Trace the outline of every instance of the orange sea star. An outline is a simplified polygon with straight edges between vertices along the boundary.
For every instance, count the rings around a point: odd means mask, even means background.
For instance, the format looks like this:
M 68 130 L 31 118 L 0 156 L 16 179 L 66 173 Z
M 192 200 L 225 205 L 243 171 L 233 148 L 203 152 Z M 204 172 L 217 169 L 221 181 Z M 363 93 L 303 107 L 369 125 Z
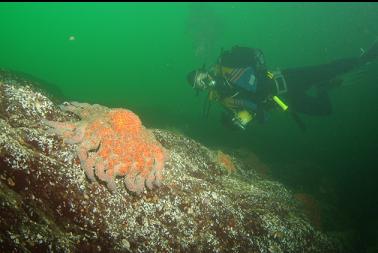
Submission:
M 76 123 L 68 122 L 63 122 L 45 121 L 45 123 L 52 128 L 52 132 L 62 137 L 65 143 L 74 144 L 78 144 L 77 152 L 82 167 L 85 171 L 87 176 L 91 181 L 95 181 L 96 177 L 100 180 L 106 182 L 109 189 L 113 191 L 116 189 L 115 180 L 116 176 L 123 176 L 125 185 L 127 189 L 133 192 L 140 193 L 144 190 L 145 186 L 149 189 L 160 185 L 162 178 L 162 170 L 164 166 L 165 156 L 165 151 L 158 141 L 157 142 L 152 132 L 145 128 L 137 115 L 130 111 L 122 108 L 112 109 L 96 104 L 92 105 L 85 103 L 72 102 L 61 106 L 64 111 L 69 111 L 78 115 L 82 120 Z

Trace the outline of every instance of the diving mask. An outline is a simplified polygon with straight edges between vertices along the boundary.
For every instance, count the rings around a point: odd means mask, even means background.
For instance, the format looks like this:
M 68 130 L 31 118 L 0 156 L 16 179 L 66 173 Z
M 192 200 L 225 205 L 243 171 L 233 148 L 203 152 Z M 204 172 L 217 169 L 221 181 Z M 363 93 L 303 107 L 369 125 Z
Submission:
M 195 76 L 194 83 L 194 88 L 206 89 L 210 87 L 214 87 L 216 83 L 215 80 L 211 77 L 209 73 L 197 71 Z

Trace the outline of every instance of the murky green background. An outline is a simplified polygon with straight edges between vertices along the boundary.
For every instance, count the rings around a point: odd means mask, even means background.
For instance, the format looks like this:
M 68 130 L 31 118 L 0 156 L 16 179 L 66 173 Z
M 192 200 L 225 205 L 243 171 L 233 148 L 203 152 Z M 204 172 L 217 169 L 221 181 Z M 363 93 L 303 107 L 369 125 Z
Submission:
M 209 65 L 215 61 L 222 47 L 226 49 L 236 44 L 260 48 L 264 51 L 269 68 L 282 68 L 325 63 L 335 59 L 360 55 L 360 48 L 368 48 L 378 36 L 378 4 L 374 3 L 151 3 L 0 3 L 0 67 L 26 73 L 44 81 L 47 90 L 61 99 L 103 104 L 112 107 L 126 107 L 138 113 L 146 126 L 178 131 L 211 147 L 233 152 L 237 149 L 249 149 L 256 153 L 267 163 L 271 165 L 271 174 L 297 192 L 307 192 L 337 207 L 342 222 L 330 222 L 329 229 L 344 229 L 351 228 L 359 230 L 364 243 L 378 240 L 376 214 L 378 210 L 377 162 L 378 148 L 378 91 L 377 64 L 370 64 L 362 76 L 351 75 L 344 86 L 330 92 L 334 106 L 334 115 L 327 117 L 302 117 L 308 127 L 308 132 L 302 133 L 289 116 L 280 112 L 271 113 L 269 122 L 264 125 L 253 124 L 247 131 L 234 132 L 220 124 L 220 107 L 213 104 L 208 120 L 201 116 L 204 94 L 196 95 L 186 82 L 186 73 L 205 64 Z

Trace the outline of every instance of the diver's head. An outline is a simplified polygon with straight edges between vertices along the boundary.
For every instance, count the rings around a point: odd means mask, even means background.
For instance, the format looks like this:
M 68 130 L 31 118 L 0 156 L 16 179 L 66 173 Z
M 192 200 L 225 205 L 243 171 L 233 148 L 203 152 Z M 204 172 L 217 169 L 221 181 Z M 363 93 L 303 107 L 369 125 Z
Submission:
M 187 78 L 188 83 L 194 88 L 197 89 L 201 90 L 205 90 L 211 87 L 215 86 L 215 81 L 208 72 L 204 68 L 200 68 L 202 69 L 195 70 L 188 73 Z

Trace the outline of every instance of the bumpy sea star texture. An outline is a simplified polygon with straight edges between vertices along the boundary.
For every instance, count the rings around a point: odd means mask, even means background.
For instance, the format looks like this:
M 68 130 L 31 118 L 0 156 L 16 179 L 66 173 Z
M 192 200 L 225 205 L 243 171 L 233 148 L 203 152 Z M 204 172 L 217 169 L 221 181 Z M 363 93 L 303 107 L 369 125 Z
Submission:
M 152 184 L 158 182 L 156 172 L 162 159 L 153 148 L 160 143 L 169 154 L 161 172 L 164 179 L 160 186 L 153 190 L 144 189 L 143 194 L 136 194 L 123 186 L 123 176 L 115 180 L 117 191 L 111 192 L 107 188 L 113 181 L 97 180 L 91 183 L 86 173 L 98 178 L 97 173 L 116 174 L 117 164 L 110 165 L 104 158 L 111 152 L 122 161 L 120 153 L 109 148 L 102 151 L 101 145 L 112 139 L 104 138 L 119 136 L 116 129 L 128 126 L 128 134 L 137 132 L 140 121 L 128 111 L 107 109 L 102 106 L 91 106 L 84 104 L 68 104 L 60 108 L 44 95 L 25 83 L 18 85 L 16 81 L 2 79 L 0 74 L 0 252 L 251 252 L 255 253 L 280 252 L 303 253 L 311 252 L 344 253 L 355 252 L 346 247 L 340 234 L 321 231 L 315 228 L 293 196 L 282 184 L 259 177 L 253 165 L 242 162 L 238 157 L 230 156 L 235 169 L 231 174 L 219 162 L 216 152 L 187 137 L 167 131 L 154 129 L 145 136 L 137 134 L 130 138 L 139 144 L 145 143 L 148 147 L 131 151 L 130 161 L 140 161 L 142 165 L 130 165 L 126 170 L 145 167 L 145 184 L 150 174 L 156 174 Z M 96 149 L 91 150 L 91 144 L 83 144 L 89 139 L 84 136 L 91 133 L 98 136 L 89 140 L 101 143 Z M 94 163 L 93 168 L 85 173 L 83 169 L 94 157 L 105 165 Z M 103 134 L 106 128 L 109 135 L 100 134 L 100 142 L 98 131 L 82 131 L 96 124 Z M 119 111 L 122 115 L 120 122 L 126 123 L 116 124 L 112 121 Z M 140 152 L 146 152 L 147 160 L 137 160 Z M 46 126 L 46 122 L 50 122 L 54 127 Z M 155 136 L 157 144 L 150 134 Z
M 61 110 L 72 112 L 78 115 L 82 119 L 76 123 L 67 122 L 43 121 L 52 128 L 52 132 L 57 134 L 62 137 L 67 144 L 78 144 L 78 156 L 87 176 L 91 181 L 95 181 L 96 177 L 107 184 L 108 188 L 113 192 L 116 188 L 115 180 L 117 176 L 124 177 L 124 182 L 127 189 L 133 192 L 141 193 L 146 185 L 151 190 L 154 185 L 159 186 L 161 182 L 161 172 L 164 166 L 165 156 L 164 150 L 160 144 L 155 139 L 152 133 L 143 126 L 138 116 L 129 110 L 123 109 L 110 109 L 104 106 L 98 105 L 92 105 L 85 103 L 71 102 L 61 106 Z

